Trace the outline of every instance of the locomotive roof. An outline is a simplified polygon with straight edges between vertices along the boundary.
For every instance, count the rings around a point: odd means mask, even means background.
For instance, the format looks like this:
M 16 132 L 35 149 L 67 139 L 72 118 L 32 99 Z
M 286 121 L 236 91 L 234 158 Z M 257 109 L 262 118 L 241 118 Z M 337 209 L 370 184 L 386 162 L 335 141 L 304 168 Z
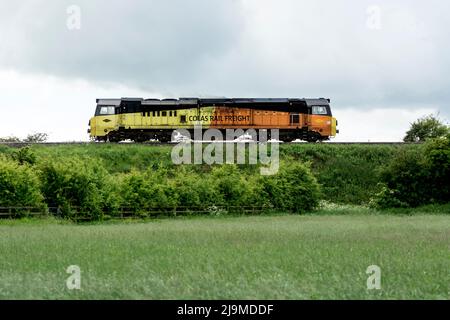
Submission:
M 118 106 L 124 104 L 139 104 L 143 106 L 178 106 L 182 107 L 195 106 L 213 106 L 217 105 L 222 106 L 230 106 L 243 107 L 253 105 L 290 105 L 294 104 L 319 105 L 328 105 L 330 101 L 329 99 L 321 98 L 316 99 L 294 98 L 205 98 L 183 97 L 178 99 L 160 99 L 150 98 L 152 99 L 134 98 L 108 99 L 97 99 L 97 104 L 102 105 L 113 105 Z

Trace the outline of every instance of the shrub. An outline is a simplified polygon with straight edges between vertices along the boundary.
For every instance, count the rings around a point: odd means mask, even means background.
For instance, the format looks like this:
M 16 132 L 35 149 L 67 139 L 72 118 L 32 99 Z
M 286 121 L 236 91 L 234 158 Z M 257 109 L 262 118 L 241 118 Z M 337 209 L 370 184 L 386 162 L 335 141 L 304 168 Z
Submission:
M 289 211 L 295 213 L 303 213 L 317 208 L 321 196 L 320 187 L 310 170 L 308 165 L 296 162 L 282 162 L 280 165 L 280 170 L 277 175 L 266 177 L 264 180 L 264 189 L 274 208 Z
M 40 191 L 40 185 L 38 177 L 28 165 L 20 165 L 16 162 L 9 160 L 4 157 L 0 156 L 0 206 L 35 207 L 44 207 L 43 197 Z
M 183 166 L 180 166 L 176 173 L 176 174 L 172 181 L 172 184 L 175 190 L 177 199 L 177 205 L 183 207 L 201 207 L 203 208 L 211 206 L 218 205 L 223 202 L 223 196 L 219 193 L 215 179 L 213 179 L 208 175 L 197 173 L 194 171 L 187 169 Z
M 371 203 L 372 206 L 384 208 L 391 207 L 415 207 L 428 204 L 437 203 L 447 203 L 450 199 L 450 189 L 449 185 L 450 177 L 450 134 L 445 137 L 428 141 L 422 148 L 399 152 L 381 173 L 381 178 L 384 188 L 380 193 L 376 194 Z
M 41 166 L 42 190 L 47 204 L 51 207 L 56 207 L 60 208 L 62 215 L 66 217 L 100 219 L 102 219 L 104 213 L 114 214 L 118 206 L 118 200 L 112 191 L 113 187 L 106 171 L 98 161 L 90 161 L 75 158 L 62 162 L 53 162 L 47 163 Z
M 211 180 L 221 197 L 221 201 L 220 205 L 231 206 L 236 206 L 243 205 L 243 196 L 246 190 L 245 189 L 246 185 L 244 182 L 244 177 L 240 175 L 239 171 L 236 165 L 228 164 L 224 164 L 226 165 L 215 166 L 211 172 L 210 182 Z
M 15 151 L 11 154 L 12 158 L 20 164 L 24 164 L 27 163 L 33 165 L 37 162 L 37 158 L 33 151 L 28 147 L 23 147 L 16 151 Z
M 442 203 L 449 202 L 450 198 L 450 133 L 443 138 L 433 140 L 427 143 L 425 153 L 429 168 L 429 179 L 430 193 L 432 201 L 430 202 L 435 202 Z
M 167 183 L 167 179 L 165 175 L 159 171 L 148 170 L 144 172 L 133 171 L 130 173 L 123 176 L 121 186 L 122 204 L 126 207 L 130 209 L 135 213 L 142 215 L 146 215 L 149 209 L 154 208 L 162 210 L 169 208 L 175 207 L 177 203 L 176 194 L 171 185 Z
M 239 212 L 240 208 L 249 207 L 266 207 L 270 206 L 270 202 L 264 189 L 263 177 L 259 175 L 259 171 L 256 171 L 253 175 L 249 172 L 249 168 L 245 166 L 239 167 L 237 165 L 228 164 L 214 167 L 209 178 L 209 185 L 215 185 L 215 188 L 220 195 L 221 202 L 217 204 L 227 207 L 234 211 Z

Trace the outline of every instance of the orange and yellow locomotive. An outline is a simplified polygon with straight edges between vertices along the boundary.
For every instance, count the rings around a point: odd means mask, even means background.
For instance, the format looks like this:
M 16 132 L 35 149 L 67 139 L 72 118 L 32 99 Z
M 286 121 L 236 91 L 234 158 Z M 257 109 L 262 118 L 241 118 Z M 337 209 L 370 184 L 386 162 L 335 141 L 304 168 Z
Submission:
M 170 141 L 173 132 L 178 129 L 193 130 L 196 125 L 200 125 L 204 129 L 214 128 L 223 131 L 227 129 L 250 129 L 263 130 L 278 129 L 280 141 L 288 142 L 299 139 L 311 142 L 327 140 L 335 136 L 338 131 L 336 119 L 332 116 L 329 99 L 269 98 L 196 98 L 163 99 L 123 98 L 121 99 L 97 99 L 97 105 L 94 117 L 89 120 L 90 127 L 89 132 L 92 139 L 98 141 L 111 141 L 115 142 L 128 139 L 141 142 L 153 139 L 165 142 Z

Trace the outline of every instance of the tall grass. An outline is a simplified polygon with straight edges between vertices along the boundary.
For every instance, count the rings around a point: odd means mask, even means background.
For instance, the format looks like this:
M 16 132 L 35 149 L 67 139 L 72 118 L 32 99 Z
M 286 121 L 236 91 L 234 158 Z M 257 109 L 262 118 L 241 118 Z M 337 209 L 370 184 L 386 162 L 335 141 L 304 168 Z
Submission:
M 0 221 L 0 271 L 0 299 L 448 299 L 448 237 L 450 229 L 450 217 L 441 215 L 404 217 L 371 215 L 323 216 L 283 215 L 279 216 L 167 219 L 146 223 L 109 223 L 82 225 L 46 221 L 40 222 Z M 367 290 L 367 267 L 374 264 L 381 268 L 381 290 Z M 66 281 L 70 275 L 65 272 L 68 266 L 76 264 L 81 270 L 81 290 L 67 290 Z

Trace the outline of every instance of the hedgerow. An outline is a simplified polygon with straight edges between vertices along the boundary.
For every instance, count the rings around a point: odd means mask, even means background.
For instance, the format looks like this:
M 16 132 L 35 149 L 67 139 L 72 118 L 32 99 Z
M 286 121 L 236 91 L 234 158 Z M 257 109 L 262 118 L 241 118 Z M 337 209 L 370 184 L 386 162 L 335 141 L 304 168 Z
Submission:
M 450 134 L 445 137 L 429 141 L 420 148 L 412 150 L 405 150 L 398 152 L 395 156 L 381 172 L 381 183 L 382 189 L 371 201 L 372 206 L 381 208 L 398 207 L 416 207 L 429 204 L 440 204 L 450 202 Z
M 42 147 L 36 146 L 24 149 L 0 148 L 2 177 L 0 181 L 0 206 L 46 206 L 59 209 L 53 213 L 72 218 L 101 219 L 105 216 L 113 216 L 123 213 L 123 209 L 134 215 L 147 216 L 158 212 L 170 214 L 170 208 L 189 208 L 183 214 L 213 211 L 217 206 L 222 213 L 245 211 L 246 206 L 285 212 L 302 213 L 316 209 L 320 199 L 335 203 L 356 204 L 370 204 L 378 208 L 411 207 L 449 201 L 450 162 L 449 137 L 431 141 L 424 145 L 384 146 L 341 146 L 321 144 L 304 144 L 280 146 L 280 171 L 272 176 L 262 176 L 256 165 L 174 165 L 170 159 L 170 147 L 129 145 L 101 145 Z
M 44 207 L 44 198 L 41 193 L 39 178 L 35 171 L 28 165 L 22 165 L 5 157 L 0 154 L 0 207 Z
M 102 219 L 104 214 L 114 214 L 120 203 L 119 199 L 120 195 L 114 192 L 114 183 L 100 162 L 84 160 L 77 158 L 72 158 L 63 162 L 57 161 L 47 162 L 41 165 L 39 169 L 42 183 L 42 192 L 49 207 L 55 207 L 59 208 L 59 213 L 65 217 L 72 217 L 76 215 L 77 218 Z
M 266 177 L 264 180 L 264 191 L 273 207 L 280 210 L 298 213 L 302 213 L 313 210 L 318 206 L 321 195 L 320 187 L 316 179 L 311 173 L 307 165 L 298 162 L 280 163 L 280 172 L 275 175 Z

